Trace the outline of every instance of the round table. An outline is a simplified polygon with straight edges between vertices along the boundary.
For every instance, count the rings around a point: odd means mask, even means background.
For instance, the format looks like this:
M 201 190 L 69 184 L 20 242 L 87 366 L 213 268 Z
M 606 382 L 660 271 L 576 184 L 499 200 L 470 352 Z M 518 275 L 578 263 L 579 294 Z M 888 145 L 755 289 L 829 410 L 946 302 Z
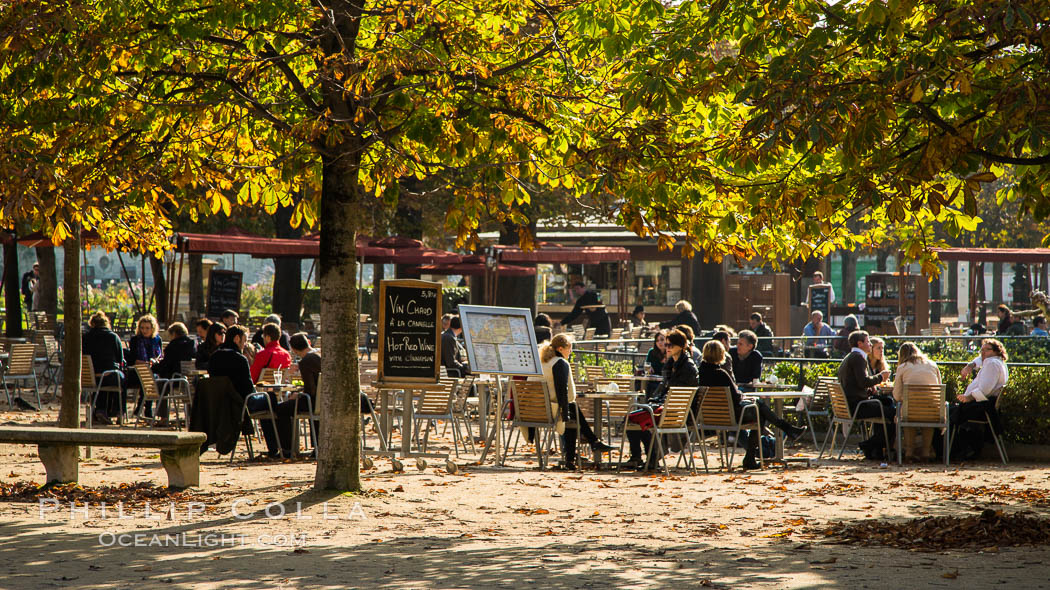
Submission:
M 778 416 L 783 416 L 784 400 L 789 399 L 807 398 L 812 399 L 814 393 L 810 391 L 757 391 L 743 394 L 746 397 L 750 397 L 769 400 L 773 400 L 773 411 Z M 796 462 L 805 463 L 808 467 L 810 464 L 810 458 L 797 458 L 789 459 L 784 457 L 784 446 L 783 433 L 779 428 L 775 430 L 776 450 L 773 461 L 782 463 L 786 467 L 789 462 Z

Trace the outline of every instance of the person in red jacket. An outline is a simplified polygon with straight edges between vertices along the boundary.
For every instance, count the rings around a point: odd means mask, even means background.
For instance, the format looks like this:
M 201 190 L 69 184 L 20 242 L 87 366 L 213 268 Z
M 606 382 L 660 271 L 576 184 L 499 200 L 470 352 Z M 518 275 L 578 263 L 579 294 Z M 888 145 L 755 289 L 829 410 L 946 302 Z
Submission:
M 256 354 L 250 369 L 252 380 L 257 383 L 264 368 L 286 369 L 291 366 L 291 354 L 280 346 L 281 329 L 277 324 L 267 323 L 262 326 L 262 330 L 264 346 L 263 350 Z

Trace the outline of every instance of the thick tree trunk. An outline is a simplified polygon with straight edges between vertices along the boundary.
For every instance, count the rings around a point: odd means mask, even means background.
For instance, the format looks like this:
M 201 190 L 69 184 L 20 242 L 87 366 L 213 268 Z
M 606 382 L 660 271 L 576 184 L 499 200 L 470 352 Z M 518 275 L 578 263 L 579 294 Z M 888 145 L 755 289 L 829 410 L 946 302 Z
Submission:
M 80 289 L 80 228 L 75 228 L 63 244 L 64 256 L 64 291 L 63 306 L 65 333 L 63 347 L 63 376 L 62 393 L 58 425 L 67 428 L 78 428 L 81 391 L 81 370 L 82 358 Z
M 496 305 L 531 309 L 534 316 L 536 312 L 536 275 L 522 277 L 500 277 L 497 282 Z M 500 228 L 499 245 L 506 245 L 519 246 L 518 225 L 506 221 Z M 534 234 L 536 226 L 534 220 L 530 224 L 530 229 Z M 534 265 L 522 264 L 522 266 L 536 266 Z
M 837 302 L 841 304 L 852 303 L 856 303 L 856 289 L 857 279 L 856 275 L 857 265 L 857 254 L 853 251 L 842 250 L 841 255 L 842 285 L 842 289 L 841 300 Z
M 22 312 L 21 278 L 18 264 L 16 235 L 12 233 L 10 243 L 5 242 L 3 246 L 4 266 L 4 293 L 6 313 L 5 322 L 5 336 L 14 338 L 23 337 Z
M 275 270 L 272 295 L 272 302 L 273 311 L 281 316 L 283 320 L 299 323 L 301 318 L 299 316 L 302 305 L 302 299 L 301 258 L 274 258 Z M 274 217 L 275 229 L 277 238 L 301 238 L 301 232 L 299 228 L 292 228 L 290 222 L 294 206 L 279 207 Z
M 990 301 L 994 306 L 1004 302 L 1003 291 L 1003 264 L 1000 262 L 993 262 L 992 267 L 993 274 L 992 281 L 992 292 Z
M 952 261 L 947 264 L 947 276 L 946 291 L 944 291 L 949 302 L 945 307 L 945 313 L 951 315 L 957 315 L 961 312 L 958 308 L 958 295 L 959 291 L 958 286 L 958 261 Z
M 322 358 L 322 386 L 320 394 L 321 424 L 315 481 L 315 487 L 322 489 L 360 490 L 360 409 L 359 404 L 357 278 L 355 259 L 356 235 L 360 214 L 359 196 L 356 192 L 356 165 L 351 157 L 334 158 L 325 156 L 323 160 L 323 180 L 320 211 L 322 223 L 320 241 L 319 277 L 324 354 Z
M 889 251 L 885 249 L 877 251 L 876 260 L 876 270 L 879 272 L 886 272 L 888 263 Z
M 37 260 L 39 264 L 40 275 L 38 281 L 39 303 L 39 310 L 52 315 L 57 315 L 57 288 L 56 249 L 49 245 L 36 248 Z
M 159 323 L 165 325 L 171 321 L 167 317 L 168 295 L 168 288 L 165 279 L 164 263 L 163 259 L 150 255 L 149 260 L 154 283 L 153 289 L 154 299 L 154 308 L 153 312 Z
M 206 311 L 205 305 L 203 267 L 201 254 L 190 254 L 188 258 L 189 288 L 189 308 L 192 317 L 188 319 L 205 317 Z

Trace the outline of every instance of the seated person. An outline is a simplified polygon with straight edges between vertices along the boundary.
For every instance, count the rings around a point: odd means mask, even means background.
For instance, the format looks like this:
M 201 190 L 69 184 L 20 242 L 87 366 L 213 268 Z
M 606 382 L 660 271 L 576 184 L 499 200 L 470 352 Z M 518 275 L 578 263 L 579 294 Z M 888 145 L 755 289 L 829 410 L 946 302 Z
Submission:
M 688 344 L 687 336 L 680 330 L 672 330 L 666 337 L 666 347 L 668 355 L 664 363 L 663 380 L 655 391 L 648 398 L 648 403 L 653 406 L 661 406 L 666 398 L 668 387 L 688 386 L 695 387 L 697 383 L 697 368 L 686 348 Z M 642 457 L 642 447 L 644 443 L 646 458 L 650 457 L 650 448 L 652 433 L 648 430 L 628 430 L 627 435 L 630 445 L 630 457 L 624 466 L 628 468 L 652 470 L 659 458 L 653 457 L 651 463 Z
M 738 333 L 737 346 L 729 349 L 729 356 L 731 360 L 732 374 L 741 391 L 755 391 L 751 384 L 761 380 L 762 364 L 763 356 L 756 348 L 758 341 L 757 336 L 749 330 L 744 330 Z
M 810 314 L 810 322 L 804 326 L 803 335 L 808 337 L 821 336 L 835 336 L 834 330 L 829 326 L 823 322 L 823 312 L 816 310 Z M 805 340 L 805 355 L 809 358 L 828 358 L 827 348 L 829 344 L 829 340 L 825 338 L 814 338 Z
M 723 346 L 723 350 L 730 350 L 730 335 L 728 331 L 722 330 L 718 330 L 712 335 L 712 339 L 718 342 Z M 723 367 L 730 376 L 730 377 L 734 377 L 732 361 L 727 355 Z M 701 361 L 697 360 L 698 367 Z
M 1035 336 L 1046 337 L 1050 336 L 1047 330 L 1047 322 L 1046 317 L 1042 315 L 1038 315 L 1033 320 L 1033 329 L 1029 335 Z
M 773 355 L 775 349 L 774 342 L 772 339 L 774 335 L 770 327 L 763 321 L 763 317 L 760 313 L 756 312 L 751 314 L 749 321 L 750 328 L 760 339 L 756 349 L 764 355 Z
M 851 351 L 848 338 L 851 333 L 859 329 L 859 322 L 855 315 L 851 314 L 845 317 L 843 321 L 843 327 L 837 332 L 835 340 L 833 342 L 833 348 L 840 354 L 836 356 L 844 356 Z
M 271 323 L 275 324 L 280 332 L 279 343 L 280 347 L 286 351 L 290 351 L 289 334 L 285 331 L 281 330 L 282 319 L 280 315 L 276 314 L 270 314 L 265 319 L 264 324 Z M 265 346 L 262 332 L 258 331 L 252 337 L 251 342 L 257 350 L 262 350 Z
M 899 347 L 897 370 L 894 380 L 893 391 L 893 397 L 898 402 L 904 402 L 904 389 L 906 385 L 932 385 L 942 383 L 941 375 L 936 364 L 932 361 L 912 342 L 905 342 Z M 934 435 L 934 428 L 920 428 L 908 427 L 902 431 L 902 454 L 906 461 L 927 461 L 934 457 L 932 446 Z M 916 430 L 921 431 L 922 445 L 915 445 Z
M 857 418 L 880 417 L 887 421 L 887 430 L 885 434 L 889 436 L 890 440 L 884 440 L 884 430 L 878 426 L 872 429 L 874 433 L 872 437 L 859 444 L 867 459 L 884 460 L 883 449 L 889 451 L 890 442 L 894 436 L 894 418 L 896 411 L 892 397 L 878 394 L 877 386 L 888 379 L 890 373 L 888 369 L 876 374 L 872 374 L 868 362 L 868 356 L 871 351 L 871 343 L 867 332 L 858 330 L 849 335 L 851 351 L 840 363 L 837 374 L 839 383 L 842 389 L 851 413 Z M 880 403 L 860 403 L 867 400 L 875 400 Z
M 649 375 L 663 375 L 664 366 L 667 356 L 666 338 L 667 333 L 661 330 L 655 332 L 653 346 L 648 352 L 644 363 L 650 366 Z M 660 381 L 647 381 L 645 388 L 647 396 L 651 395 L 660 386 Z
M 763 400 L 756 400 L 759 416 L 753 416 L 753 408 L 745 414 L 745 407 L 753 402 L 749 400 L 745 402 L 739 392 L 735 382 L 728 372 L 724 369 L 726 353 L 724 348 L 719 341 L 713 340 L 704 345 L 703 360 L 698 370 L 698 385 L 709 387 L 728 387 L 737 413 L 738 421 L 758 421 L 762 427 L 757 431 L 750 431 L 748 439 L 748 446 L 742 464 L 743 469 L 756 469 L 760 467 L 756 459 L 762 430 L 765 426 L 772 425 L 778 427 L 792 440 L 796 440 L 806 432 L 806 427 L 796 427 L 774 413 Z M 693 409 L 694 415 L 698 415 L 702 398 L 696 396 Z
M 247 329 L 241 326 L 234 326 L 226 329 L 224 342 L 210 355 L 207 368 L 210 377 L 228 377 L 239 395 L 244 399 L 255 393 L 254 381 L 252 377 L 247 359 L 241 352 L 247 340 Z
M 687 341 L 685 349 L 689 355 L 693 360 L 695 365 L 700 362 L 700 352 L 695 343 L 696 334 L 690 326 L 685 324 L 676 325 L 674 329 L 680 331 L 685 336 Z
M 548 345 L 541 347 L 539 351 L 544 381 L 547 383 L 548 395 L 551 396 L 552 410 L 557 418 L 556 430 L 561 434 L 563 461 L 559 468 L 565 470 L 574 470 L 576 466 L 576 456 L 577 438 L 583 438 L 596 452 L 610 452 L 613 448 L 598 439 L 584 416 L 578 412 L 576 405 L 576 392 L 571 367 L 568 361 L 572 352 L 572 339 L 570 335 L 562 333 L 555 336 Z M 576 422 L 579 429 L 567 427 L 568 422 Z
M 228 309 L 223 312 L 220 317 L 222 324 L 227 328 L 238 325 L 239 318 L 239 314 L 237 312 Z
M 251 375 L 253 382 L 258 382 L 264 368 L 285 369 L 291 367 L 291 357 L 288 351 L 280 346 L 281 331 L 278 325 L 273 323 L 268 323 L 263 325 L 261 332 L 263 340 L 264 348 L 256 354 L 251 366 Z
M 126 405 L 126 390 L 123 389 L 125 360 L 123 346 L 119 336 L 110 329 L 110 322 L 104 312 L 98 311 L 89 320 L 89 329 L 82 337 L 82 353 L 91 357 L 96 377 L 107 371 L 115 371 L 119 373 L 107 375 L 106 380 L 100 384 L 104 387 L 120 387 L 123 391 L 99 391 L 94 399 L 93 418 L 94 423 L 107 425 L 112 423 L 111 418 L 120 418 Z
M 630 323 L 632 327 L 647 327 L 647 324 L 645 320 L 646 312 L 642 305 L 637 305 L 632 311 Z
M 537 343 L 549 342 L 553 336 L 552 327 L 553 323 L 549 315 L 542 313 L 538 313 L 534 319 L 534 327 Z
M 984 420 L 986 415 L 991 416 L 997 432 L 1001 432 L 1001 426 L 997 424 L 998 416 L 995 405 L 1009 379 L 1009 373 L 1006 363 L 1008 357 L 1002 342 L 996 339 L 987 339 L 982 342 L 979 361 L 966 366 L 960 374 L 964 379 L 973 372 L 973 365 L 977 365 L 979 371 L 964 393 L 956 396 L 957 403 L 953 403 L 949 411 L 949 421 L 952 426 L 959 425 L 971 420 Z M 976 455 L 979 449 L 973 448 L 964 453 L 959 459 L 964 460 Z
M 225 342 L 227 330 L 226 326 L 220 322 L 216 322 L 211 324 L 204 339 L 197 347 L 195 365 L 197 369 L 203 370 L 207 369 L 210 356 Z
M 468 364 L 464 360 L 463 346 L 459 342 L 458 338 L 462 331 L 462 322 L 460 316 L 453 316 L 450 321 L 449 329 L 442 333 L 441 338 L 441 349 L 442 363 L 445 367 L 450 377 L 462 377 L 470 374 L 470 369 Z
M 134 365 L 151 365 L 159 359 L 162 353 L 162 341 L 159 335 L 159 326 L 155 317 L 149 314 L 140 317 L 137 324 L 137 333 L 129 340 L 127 353 L 124 357 L 128 367 L 126 378 L 126 389 L 140 390 L 134 414 L 138 414 L 144 400 L 138 376 L 134 369 Z M 152 413 L 147 411 L 145 415 L 151 417 Z
M 190 338 L 186 326 L 180 322 L 175 322 L 168 327 L 167 331 L 171 339 L 165 348 L 161 359 L 153 363 L 151 369 L 160 379 L 170 379 L 176 374 L 182 372 L 180 363 L 193 361 L 196 347 L 194 341 Z M 159 406 L 156 416 L 163 422 L 167 422 L 168 408 L 166 399 Z M 152 401 L 146 401 L 145 413 L 150 416 Z
M 200 318 L 195 324 L 197 339 L 196 345 L 199 345 L 207 341 L 207 336 L 213 322 L 207 318 Z

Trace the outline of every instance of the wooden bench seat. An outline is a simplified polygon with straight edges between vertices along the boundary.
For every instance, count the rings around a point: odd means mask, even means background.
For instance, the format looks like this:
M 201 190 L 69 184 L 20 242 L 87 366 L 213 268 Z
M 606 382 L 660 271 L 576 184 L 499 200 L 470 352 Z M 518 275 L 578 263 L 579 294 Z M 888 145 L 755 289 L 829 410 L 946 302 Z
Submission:
M 162 464 L 167 473 L 169 487 L 179 489 L 199 485 L 199 462 L 200 448 L 206 439 L 206 434 L 197 432 L 164 432 L 123 429 L 74 429 L 51 427 L 0 426 L 0 443 L 37 444 L 40 458 L 46 469 L 48 483 L 74 483 L 78 481 L 79 446 L 150 448 L 159 449 Z

